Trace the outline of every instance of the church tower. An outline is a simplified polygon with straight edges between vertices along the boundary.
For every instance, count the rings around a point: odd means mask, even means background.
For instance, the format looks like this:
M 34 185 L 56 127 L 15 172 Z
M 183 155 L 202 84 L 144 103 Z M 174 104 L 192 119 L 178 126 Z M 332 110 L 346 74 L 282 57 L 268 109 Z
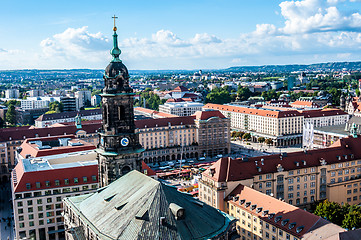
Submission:
M 141 171 L 141 160 L 143 149 L 139 142 L 139 137 L 135 132 L 134 114 L 133 105 L 133 99 L 134 95 L 133 90 L 129 85 L 129 75 L 126 67 L 119 58 L 121 51 L 118 46 L 117 36 L 114 15 L 113 42 L 113 47 L 110 52 L 113 57 L 108 66 L 106 67 L 104 76 L 105 86 L 101 95 L 102 99 L 102 103 L 103 123 L 99 135 L 100 140 L 97 148 L 99 169 L 99 180 L 102 188 L 132 170 L 136 170 Z

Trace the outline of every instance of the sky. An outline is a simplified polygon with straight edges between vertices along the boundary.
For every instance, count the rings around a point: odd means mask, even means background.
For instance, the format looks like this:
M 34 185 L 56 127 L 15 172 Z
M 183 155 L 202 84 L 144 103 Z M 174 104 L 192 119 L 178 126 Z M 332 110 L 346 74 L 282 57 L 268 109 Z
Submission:
M 118 17 L 117 22 L 119 46 L 122 51 L 121 58 L 129 70 L 197 69 L 217 69 L 235 66 L 250 66 L 284 64 L 305 64 L 340 61 L 361 61 L 361 0 L 307 0 L 293 1 L 265 0 L 185 0 L 179 1 L 159 0 L 105 1 L 91 0 L 53 1 L 33 0 L 0 0 L 0 70 L 25 69 L 74 69 L 79 68 L 104 69 L 111 59 L 109 51 L 112 47 L 113 14 Z

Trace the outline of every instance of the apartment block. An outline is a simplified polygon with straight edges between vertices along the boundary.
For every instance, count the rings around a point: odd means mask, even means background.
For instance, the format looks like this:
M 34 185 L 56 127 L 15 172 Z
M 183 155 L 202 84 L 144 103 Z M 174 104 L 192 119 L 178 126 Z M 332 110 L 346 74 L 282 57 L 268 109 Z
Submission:
M 236 226 L 238 232 L 241 240 L 262 240 L 266 239 L 279 240 L 321 239 L 333 239 L 341 233 L 346 232 L 346 230 L 336 225 L 331 223 L 324 219 L 292 205 L 264 194 L 247 186 L 239 185 L 231 193 L 227 198 L 227 205 L 226 212 L 237 219 Z
M 201 103 L 195 102 L 169 102 L 159 106 L 159 111 L 162 112 L 179 116 L 188 116 L 192 115 L 197 111 L 201 111 L 203 106 L 205 106 Z
M 286 202 L 292 205 L 305 208 L 309 207 L 312 202 L 326 199 L 337 202 L 341 204 L 357 204 L 361 203 L 361 153 L 360 147 L 361 141 L 361 137 L 354 138 L 350 137 L 341 139 L 328 148 L 305 151 L 278 154 L 259 157 L 234 159 L 228 158 L 222 158 L 206 171 L 202 175 L 199 185 L 199 195 L 201 200 L 224 211 L 225 207 L 224 196 L 227 196 L 240 184 L 253 188 L 258 191 Z
M 302 136 L 304 116 L 299 112 L 295 110 L 288 110 L 268 109 L 260 107 L 238 106 L 214 104 L 206 104 L 202 109 L 209 109 L 218 110 L 226 117 L 230 119 L 231 123 L 231 129 L 239 130 L 251 133 L 254 141 L 259 137 L 269 138 L 272 139 L 275 146 L 284 146 L 298 144 L 302 143 Z
M 76 196 L 95 191 L 98 187 L 98 163 L 96 159 L 95 146 L 82 140 L 76 139 L 70 135 L 56 137 L 38 138 L 27 139 L 21 146 L 17 155 L 18 163 L 12 172 L 11 177 L 11 181 L 15 228 L 15 239 L 25 239 L 58 240 L 65 239 L 64 221 L 62 216 L 63 208 L 62 199 L 65 197 Z

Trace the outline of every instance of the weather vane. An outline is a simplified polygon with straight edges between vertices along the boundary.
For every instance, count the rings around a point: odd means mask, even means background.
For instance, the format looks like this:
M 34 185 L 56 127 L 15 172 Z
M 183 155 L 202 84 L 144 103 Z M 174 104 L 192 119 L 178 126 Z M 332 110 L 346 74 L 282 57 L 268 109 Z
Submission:
M 116 26 L 116 22 L 115 22 L 118 17 L 115 16 L 115 14 L 112 18 L 114 19 L 114 24 L 113 31 L 116 31 L 117 30 Z

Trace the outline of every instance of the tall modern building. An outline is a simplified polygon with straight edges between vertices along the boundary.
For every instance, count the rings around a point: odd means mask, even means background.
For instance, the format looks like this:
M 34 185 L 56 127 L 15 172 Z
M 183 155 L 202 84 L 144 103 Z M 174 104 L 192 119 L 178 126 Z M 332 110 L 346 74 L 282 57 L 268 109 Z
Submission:
M 100 142 L 97 149 L 99 162 L 99 174 L 101 186 L 105 186 L 132 170 L 136 170 L 141 171 L 141 158 L 143 149 L 139 142 L 139 137 L 135 132 L 134 114 L 133 105 L 133 90 L 129 85 L 129 75 L 126 67 L 119 58 L 121 51 L 118 47 L 116 28 L 114 25 L 113 43 L 113 47 L 110 52 L 113 57 L 109 65 L 106 67 L 104 76 L 105 86 L 101 95 L 102 99 L 103 125 L 99 134 Z

